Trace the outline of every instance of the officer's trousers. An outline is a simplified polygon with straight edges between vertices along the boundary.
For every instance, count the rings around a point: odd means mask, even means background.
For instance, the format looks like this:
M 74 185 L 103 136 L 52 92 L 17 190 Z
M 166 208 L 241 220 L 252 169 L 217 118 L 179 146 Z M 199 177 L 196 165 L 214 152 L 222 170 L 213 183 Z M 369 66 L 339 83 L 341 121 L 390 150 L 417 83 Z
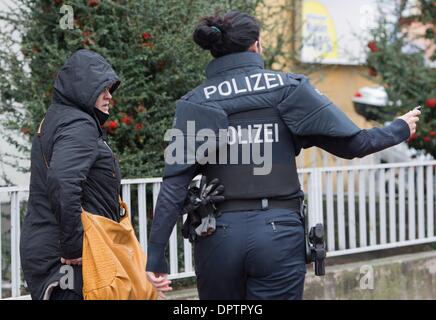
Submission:
M 217 229 L 212 236 L 200 238 L 195 244 L 194 253 L 199 299 L 302 299 L 306 269 L 305 256 L 304 228 L 299 213 L 284 209 L 269 209 L 265 210 L 226 212 L 217 218 Z

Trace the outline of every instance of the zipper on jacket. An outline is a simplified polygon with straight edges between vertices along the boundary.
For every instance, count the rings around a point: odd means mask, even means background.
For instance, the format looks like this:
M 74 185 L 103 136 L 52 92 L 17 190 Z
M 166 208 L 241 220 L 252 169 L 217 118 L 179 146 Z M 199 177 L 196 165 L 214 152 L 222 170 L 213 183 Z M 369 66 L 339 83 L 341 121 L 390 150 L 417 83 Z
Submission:
M 115 168 L 115 158 L 114 154 L 112 150 L 105 140 L 103 139 L 104 144 L 107 146 L 110 151 L 112 155 L 113 163 L 112 162 L 113 169 L 113 173 L 112 171 L 113 177 L 116 177 Z

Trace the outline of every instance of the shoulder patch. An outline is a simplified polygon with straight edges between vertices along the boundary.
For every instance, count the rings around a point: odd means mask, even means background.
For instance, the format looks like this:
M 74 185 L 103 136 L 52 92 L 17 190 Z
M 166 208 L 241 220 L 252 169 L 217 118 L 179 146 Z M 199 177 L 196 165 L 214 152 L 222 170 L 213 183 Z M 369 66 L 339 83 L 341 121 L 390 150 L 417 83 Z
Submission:
M 286 73 L 287 79 L 291 85 L 297 85 L 301 82 L 308 79 L 308 77 L 302 74 L 298 74 Z

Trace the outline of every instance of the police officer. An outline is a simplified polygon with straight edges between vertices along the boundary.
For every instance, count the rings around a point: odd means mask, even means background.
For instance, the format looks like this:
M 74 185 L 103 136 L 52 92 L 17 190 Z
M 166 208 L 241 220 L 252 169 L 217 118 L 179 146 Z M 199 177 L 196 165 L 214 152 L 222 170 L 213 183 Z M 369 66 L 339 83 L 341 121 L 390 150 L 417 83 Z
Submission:
M 200 299 L 301 299 L 306 271 L 303 227 L 299 212 L 303 195 L 298 179 L 295 158 L 302 148 L 317 146 L 337 156 L 348 159 L 365 156 L 400 143 L 414 133 L 420 112 L 415 109 L 383 128 L 361 130 L 337 107 L 325 96 L 312 86 L 306 76 L 266 70 L 261 56 L 260 29 L 256 19 L 244 13 L 233 11 L 221 16 L 217 15 L 202 18 L 193 35 L 194 41 L 202 48 L 210 51 L 214 58 L 206 68 L 206 81 L 180 99 L 177 104 L 173 139 L 186 142 L 175 144 L 183 149 L 184 161 L 169 160 L 173 152 L 167 152 L 163 182 L 157 203 L 148 248 L 147 274 L 156 287 L 163 292 L 172 290 L 167 275 L 169 271 L 164 252 L 170 235 L 184 204 L 189 183 L 196 174 L 203 174 L 209 179 L 218 178 L 225 187 L 225 201 L 218 205 L 219 215 L 216 220 L 216 230 L 212 235 L 198 238 L 194 247 L 195 268 Z M 208 140 L 210 144 L 206 147 L 200 143 Z

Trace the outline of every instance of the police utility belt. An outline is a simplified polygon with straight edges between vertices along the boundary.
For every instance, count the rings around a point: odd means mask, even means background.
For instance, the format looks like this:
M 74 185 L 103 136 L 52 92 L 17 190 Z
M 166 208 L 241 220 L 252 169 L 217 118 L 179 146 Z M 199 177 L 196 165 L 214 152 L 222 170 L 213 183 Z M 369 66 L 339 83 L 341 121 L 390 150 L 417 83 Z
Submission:
M 303 203 L 302 199 L 283 200 L 269 199 L 265 198 L 261 199 L 253 199 L 225 200 L 223 195 L 224 187 L 220 184 L 218 179 L 212 180 L 208 185 L 204 177 L 199 187 L 195 186 L 191 186 L 188 191 L 188 196 L 184 207 L 182 213 L 187 215 L 182 228 L 182 235 L 191 242 L 195 242 L 200 237 L 204 237 L 212 235 L 215 231 L 216 227 L 216 219 L 222 212 L 260 210 L 277 209 L 287 209 L 291 211 L 298 212 L 301 216 Z M 304 217 L 301 218 L 304 222 Z
M 227 200 L 224 202 L 216 205 L 217 210 L 218 212 L 233 211 L 244 211 L 257 210 L 280 209 L 288 209 L 296 212 L 300 212 L 302 200 L 299 198 L 287 200 L 270 199 L 266 198 L 260 199 L 237 199 Z
M 190 186 L 185 204 L 182 211 L 182 215 L 187 215 L 182 227 L 182 236 L 192 242 L 196 242 L 199 238 L 212 235 L 216 229 L 216 219 L 222 212 L 260 210 L 277 209 L 287 209 L 291 211 L 296 212 L 300 215 L 304 229 L 305 247 L 306 264 L 314 263 L 315 275 L 320 276 L 325 275 L 325 261 L 326 253 L 324 237 L 324 228 L 321 222 L 308 230 L 306 211 L 306 206 L 302 198 L 283 200 L 263 198 L 261 199 L 232 199 L 225 201 L 224 195 L 224 186 L 220 183 L 218 179 L 214 179 L 208 184 L 205 176 L 203 176 L 198 187 L 195 183 Z

